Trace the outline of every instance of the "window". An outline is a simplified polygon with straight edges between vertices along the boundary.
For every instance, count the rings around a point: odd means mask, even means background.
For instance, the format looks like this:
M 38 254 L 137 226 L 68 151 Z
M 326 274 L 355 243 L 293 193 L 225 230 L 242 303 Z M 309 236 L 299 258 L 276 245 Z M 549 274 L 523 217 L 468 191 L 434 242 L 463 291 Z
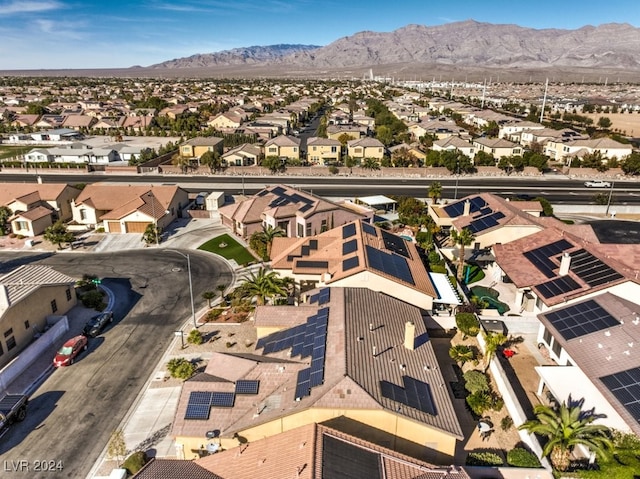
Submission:
M 306 226 L 305 236 L 307 237 L 312 235 L 312 227 L 311 223 L 307 223 Z
M 25 328 L 27 331 L 30 327 L 30 322 L 27 320 L 25 320 L 24 323 Z
M 87 218 L 87 211 L 85 209 L 81 209 L 80 212 L 80 219 L 82 220 L 86 220 Z
M 29 228 L 28 222 L 26 221 L 16 221 L 15 223 L 17 231 L 18 230 L 28 230 Z
M 336 146 L 332 146 L 331 148 L 331 152 L 333 153 L 337 152 L 337 148 Z
M 269 153 L 272 153 L 277 154 L 278 149 L 276 148 L 278 147 L 269 147 Z
M 7 350 L 9 351 L 15 348 L 17 344 L 14 336 L 9 337 L 11 338 L 7 338 L 6 342 L 7 346 Z
M 277 228 L 279 228 L 286 234 L 284 235 L 288 235 L 288 228 L 289 222 L 287 221 L 282 221 L 277 223 Z
M 323 232 L 327 231 L 328 229 L 328 224 L 327 219 L 323 219 L 321 222 L 321 227 L 320 231 Z
M 70 301 L 72 298 L 72 296 L 70 288 L 67 288 L 66 293 L 66 297 L 67 301 Z
M 551 332 L 547 329 L 545 328 L 543 335 L 543 339 L 547 345 L 550 345 L 551 341 Z
M 562 350 L 560 343 L 554 338 L 552 349 L 553 353 L 559 358 Z
M 13 335 L 13 329 L 11 328 L 6 331 L 5 330 L 4 337 L 7 338 L 8 338 L 8 337 Z
M 53 313 L 57 312 L 58 309 L 56 300 L 55 299 L 51 301 L 51 308 Z
M 304 237 L 304 224 L 302 223 L 298 223 L 297 226 L 297 237 Z

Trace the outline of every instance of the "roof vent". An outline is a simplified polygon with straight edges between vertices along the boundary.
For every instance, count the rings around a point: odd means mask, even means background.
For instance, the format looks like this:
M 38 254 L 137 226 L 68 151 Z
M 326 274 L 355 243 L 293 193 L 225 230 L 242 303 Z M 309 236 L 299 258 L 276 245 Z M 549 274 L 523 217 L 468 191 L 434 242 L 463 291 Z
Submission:
M 569 253 L 565 252 L 562 254 L 559 272 L 560 277 L 561 276 L 565 276 L 569 273 L 571 261 L 571 257 Z
M 603 347 L 604 346 L 600 343 L 598 343 L 598 348 L 602 349 Z
M 607 330 L 607 331 L 604 332 L 604 335 L 608 337 L 612 336 L 611 335 L 611 332 Z

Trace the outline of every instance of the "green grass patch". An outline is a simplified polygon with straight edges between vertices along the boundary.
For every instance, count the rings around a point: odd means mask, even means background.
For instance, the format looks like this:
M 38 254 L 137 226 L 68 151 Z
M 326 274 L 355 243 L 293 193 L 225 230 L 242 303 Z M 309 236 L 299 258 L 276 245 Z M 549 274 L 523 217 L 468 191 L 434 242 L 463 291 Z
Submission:
M 11 159 L 20 155 L 24 155 L 36 147 L 33 146 L 24 146 L 20 147 L 14 146 L 8 146 L 4 145 L 0 147 L 0 160 Z
M 256 260 L 255 258 L 248 250 L 227 234 L 223 234 L 204 243 L 197 248 L 200 250 L 206 251 L 217 254 L 229 260 L 234 260 L 241 265 L 245 265 Z
M 484 271 L 477 265 L 470 265 L 465 267 L 465 279 L 467 276 L 467 268 L 470 268 L 470 271 L 468 273 L 468 281 L 466 281 L 467 284 L 471 284 L 481 280 L 485 277 Z

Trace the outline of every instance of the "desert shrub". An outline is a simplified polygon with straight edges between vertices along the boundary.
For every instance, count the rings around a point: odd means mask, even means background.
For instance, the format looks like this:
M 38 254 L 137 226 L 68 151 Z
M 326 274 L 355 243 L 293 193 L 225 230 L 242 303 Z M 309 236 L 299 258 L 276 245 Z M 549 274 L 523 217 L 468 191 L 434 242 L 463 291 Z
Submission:
M 501 419 L 500 426 L 503 431 L 507 431 L 511 429 L 512 428 L 514 424 L 513 420 L 510 416 L 506 416 Z
M 503 461 L 501 457 L 497 454 L 490 452 L 470 452 L 467 456 L 466 465 L 471 466 L 482 466 L 495 467 L 503 465 Z
M 465 389 L 473 394 L 479 392 L 488 392 L 490 388 L 487 376 L 483 372 L 476 370 L 472 370 L 465 372 L 463 376 L 465 381 Z
M 103 293 L 98 290 L 93 290 L 85 292 L 82 296 L 82 302 L 85 307 L 94 309 L 98 309 L 100 305 L 104 304 L 102 300 L 103 298 Z
M 206 316 L 206 321 L 214 321 L 219 318 L 219 317 L 225 309 L 216 308 L 218 309 L 213 309 L 208 312 Z
M 335 175 L 339 173 L 339 168 L 334 165 L 332 165 L 328 167 L 328 171 L 333 175 Z
M 455 317 L 456 323 L 457 328 L 462 332 L 464 336 L 468 336 L 475 337 L 479 334 L 480 328 L 479 322 L 476 317 L 473 313 L 457 313 Z
M 446 268 L 444 264 L 429 264 L 429 269 L 432 273 L 436 273 L 447 274 L 447 272 Z
M 195 365 L 191 362 L 184 358 L 172 358 L 167 364 L 167 369 L 172 377 L 185 380 L 189 378 L 194 375 L 195 369 Z
M 189 334 L 187 338 L 187 342 L 191 344 L 198 345 L 202 344 L 203 342 L 203 336 L 201 332 L 197 329 L 192 329 Z
M 536 468 L 541 467 L 540 461 L 535 454 L 523 448 L 517 447 L 507 452 L 507 464 L 511 466 L 517 467 Z
M 147 462 L 147 457 L 144 451 L 137 451 L 130 455 L 124 462 L 122 467 L 127 470 L 128 473 L 132 475 L 137 473 Z
M 495 411 L 501 411 L 504 406 L 504 401 L 502 397 L 494 393 L 492 396 L 492 402 L 491 409 Z
M 477 416 L 481 417 L 491 408 L 493 404 L 493 400 L 492 396 L 489 392 L 485 391 L 478 391 L 467 396 L 466 399 L 467 404 L 471 411 Z

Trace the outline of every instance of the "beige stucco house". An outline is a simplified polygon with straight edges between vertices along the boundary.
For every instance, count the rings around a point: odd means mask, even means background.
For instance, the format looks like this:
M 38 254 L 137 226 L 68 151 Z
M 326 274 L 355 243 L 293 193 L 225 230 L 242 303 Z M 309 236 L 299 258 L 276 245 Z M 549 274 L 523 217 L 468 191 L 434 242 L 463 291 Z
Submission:
M 307 159 L 312 165 L 328 166 L 334 164 L 340 160 L 342 156 L 342 144 L 336 139 L 317 137 L 312 137 L 307 140 Z
M 493 156 L 494 158 L 498 159 L 502 157 L 517 155 L 522 155 L 523 151 L 521 145 L 517 144 L 505 139 L 480 137 L 473 140 L 473 145 L 476 150 L 476 153 L 482 151 Z
M 597 139 L 578 140 L 566 141 L 559 141 L 549 140 L 545 146 L 545 153 L 553 160 L 565 160 L 572 156 L 582 157 L 587 154 L 592 154 L 598 151 L 602 156 L 604 161 L 615 158 L 619 160 L 624 158 L 632 153 L 634 148 L 629 144 L 623 144 L 612 139 L 608 138 L 599 138 Z
M 196 137 L 191 139 L 190 139 L 180 145 L 179 150 L 181 156 L 187 158 L 199 158 L 207 151 L 223 153 L 223 148 L 224 142 L 222 138 L 214 137 Z
M 383 143 L 374 138 L 367 137 L 362 139 L 351 140 L 347 142 L 347 154 L 353 158 L 359 159 L 372 158 L 380 160 L 384 157 L 386 149 Z
M 270 139 L 264 145 L 264 157 L 275 156 L 280 158 L 293 159 L 300 159 L 300 139 L 292 136 L 281 135 Z

